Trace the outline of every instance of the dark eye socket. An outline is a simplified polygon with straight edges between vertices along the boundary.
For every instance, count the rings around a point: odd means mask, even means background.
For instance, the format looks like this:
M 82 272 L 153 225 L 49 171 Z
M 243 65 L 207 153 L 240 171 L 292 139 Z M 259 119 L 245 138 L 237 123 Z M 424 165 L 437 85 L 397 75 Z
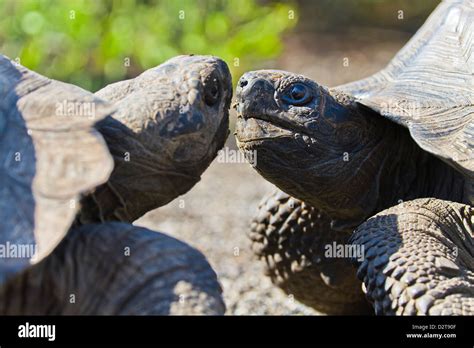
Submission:
M 214 106 L 219 100 L 221 91 L 221 87 L 220 82 L 216 74 L 212 74 L 205 80 L 204 85 L 204 99 L 205 103 L 209 106 Z
M 287 103 L 298 106 L 306 104 L 311 100 L 311 94 L 309 88 L 305 85 L 301 83 L 296 83 L 291 85 L 284 94 L 282 98 Z

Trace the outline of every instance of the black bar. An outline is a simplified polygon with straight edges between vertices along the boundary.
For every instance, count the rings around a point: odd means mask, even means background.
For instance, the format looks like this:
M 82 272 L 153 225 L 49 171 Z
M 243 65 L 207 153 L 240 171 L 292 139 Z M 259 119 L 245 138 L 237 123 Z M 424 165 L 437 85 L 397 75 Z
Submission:
M 285 316 L 261 317 L 257 316 L 245 317 L 234 316 L 216 317 L 111 317 L 96 316 L 84 317 L 78 316 L 38 317 L 0 317 L 0 346 L 4 348 L 16 344 L 36 344 L 40 343 L 55 344 L 129 344 L 135 346 L 141 344 L 163 343 L 184 344 L 206 344 L 245 343 L 262 344 L 277 343 L 290 345 L 301 344 L 363 344 L 385 344 L 446 345 L 453 346 L 458 345 L 473 347 L 474 341 L 474 317 L 293 317 Z M 38 325 L 55 325 L 55 340 L 49 342 L 47 338 L 18 338 L 19 326 L 27 323 Z M 433 334 L 455 335 L 455 337 L 434 338 Z M 409 338 L 406 334 L 420 334 L 425 337 Z

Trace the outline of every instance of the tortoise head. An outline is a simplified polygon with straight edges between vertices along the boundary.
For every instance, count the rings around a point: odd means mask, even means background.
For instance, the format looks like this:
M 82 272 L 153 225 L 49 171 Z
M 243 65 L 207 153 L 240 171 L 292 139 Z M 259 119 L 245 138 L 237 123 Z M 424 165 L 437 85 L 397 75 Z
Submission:
M 134 79 L 112 84 L 97 92 L 98 96 L 115 104 L 117 111 L 113 117 L 124 124 L 133 134 L 134 138 L 155 155 L 154 161 L 164 169 L 194 172 L 206 162 L 206 167 L 214 157 L 218 149 L 222 147 L 228 134 L 228 111 L 232 94 L 231 76 L 226 63 L 217 57 L 188 55 L 175 57 L 154 68 L 148 70 Z M 105 120 L 104 124 L 112 120 Z
M 132 221 L 150 210 L 163 205 L 189 190 L 199 180 L 201 175 L 215 157 L 219 149 L 223 146 L 228 135 L 228 116 L 232 92 L 231 75 L 225 62 L 218 58 L 210 56 L 178 56 L 146 71 L 134 79 L 112 84 L 97 92 L 98 96 L 114 104 L 117 111 L 111 116 L 98 123 L 98 127 L 114 157 L 115 167 L 109 180 L 108 187 L 113 187 L 115 196 L 120 197 L 119 201 L 128 203 L 126 207 L 116 207 L 115 199 L 110 198 L 107 187 L 96 190 L 95 194 L 103 215 L 102 220 L 107 220 L 109 216 L 119 217 L 124 221 Z M 93 218 L 84 217 L 83 221 L 93 221 Z M 96 214 L 93 208 L 90 215 Z
M 306 77 L 288 72 L 272 70 L 263 70 L 244 74 L 238 82 L 236 107 L 239 115 L 236 127 L 236 135 L 239 148 L 248 156 L 252 156 L 255 168 L 260 174 L 286 192 L 314 206 L 329 211 L 337 211 L 337 215 L 348 218 L 361 213 L 352 211 L 359 200 L 372 182 L 366 177 L 363 181 L 357 173 L 362 173 L 367 165 L 362 159 L 370 152 L 376 133 L 375 124 L 368 116 L 353 110 L 342 102 L 338 101 L 324 88 Z
M 153 79 L 157 92 L 153 96 L 152 108 L 155 122 L 148 124 L 157 131 L 142 134 L 153 137 L 148 140 L 157 142 L 161 153 L 167 155 L 165 162 L 176 168 L 188 168 L 192 171 L 196 168 L 206 167 L 215 156 L 218 149 L 222 147 L 228 134 L 228 112 L 232 95 L 231 75 L 225 62 L 218 58 L 210 56 L 179 56 L 169 60 L 155 69 L 151 69 L 144 73 L 145 80 L 147 73 Z

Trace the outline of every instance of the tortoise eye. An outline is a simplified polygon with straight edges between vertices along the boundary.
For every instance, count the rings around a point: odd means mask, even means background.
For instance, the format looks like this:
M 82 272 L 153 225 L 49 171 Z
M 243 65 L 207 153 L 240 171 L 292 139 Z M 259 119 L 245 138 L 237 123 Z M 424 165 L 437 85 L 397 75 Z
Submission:
M 288 88 L 282 97 L 284 101 L 292 105 L 300 106 L 308 103 L 311 99 L 311 93 L 308 87 L 301 83 L 295 83 Z
M 209 106 L 212 106 L 216 104 L 219 100 L 221 89 L 221 87 L 220 82 L 218 78 L 215 74 L 212 74 L 205 80 L 204 85 L 204 99 L 205 103 Z

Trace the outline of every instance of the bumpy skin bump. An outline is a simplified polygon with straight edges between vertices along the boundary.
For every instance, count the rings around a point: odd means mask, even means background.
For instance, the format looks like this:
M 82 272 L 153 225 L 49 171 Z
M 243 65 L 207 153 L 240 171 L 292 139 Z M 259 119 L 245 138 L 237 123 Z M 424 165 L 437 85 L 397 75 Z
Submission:
M 325 257 L 325 246 L 334 242 L 338 244 L 347 243 L 351 232 L 333 231 L 330 226 L 331 220 L 323 213 L 303 202 L 289 196 L 281 191 L 276 191 L 262 200 L 257 213 L 252 222 L 249 236 L 252 241 L 252 249 L 259 258 L 265 260 L 267 274 L 275 284 L 299 301 L 322 312 L 335 315 L 348 314 L 371 314 L 373 310 L 365 298 L 355 274 L 356 270 L 347 259 Z
M 368 299 L 373 303 L 377 314 L 418 315 L 474 315 L 474 209 L 466 205 L 435 199 L 418 199 L 403 203 L 379 213 L 357 228 L 351 240 L 353 244 L 362 245 L 365 249 L 365 258 L 364 262 L 353 261 L 359 266 L 358 276 L 364 283 Z
M 231 75 L 225 62 L 218 58 L 210 56 L 179 56 L 169 60 L 157 67 L 150 69 L 133 79 L 114 83 L 97 92 L 96 95 L 114 104 L 118 111 L 97 124 L 97 128 L 104 138 L 114 159 L 115 167 L 107 183 L 99 187 L 82 201 L 82 208 L 78 220 L 80 224 L 96 222 L 113 221 L 132 222 L 147 212 L 163 205 L 192 188 L 223 146 L 229 133 L 228 112 L 232 95 Z
M 47 314 L 80 315 L 154 315 L 177 314 L 224 314 L 225 308 L 221 295 L 221 289 L 214 272 L 203 255 L 196 250 L 181 242 L 164 234 L 122 223 L 110 222 L 111 223 L 85 225 L 72 230 L 51 255 L 36 265 L 19 274 L 0 288 L 0 313 L 8 315 L 43 315 Z

